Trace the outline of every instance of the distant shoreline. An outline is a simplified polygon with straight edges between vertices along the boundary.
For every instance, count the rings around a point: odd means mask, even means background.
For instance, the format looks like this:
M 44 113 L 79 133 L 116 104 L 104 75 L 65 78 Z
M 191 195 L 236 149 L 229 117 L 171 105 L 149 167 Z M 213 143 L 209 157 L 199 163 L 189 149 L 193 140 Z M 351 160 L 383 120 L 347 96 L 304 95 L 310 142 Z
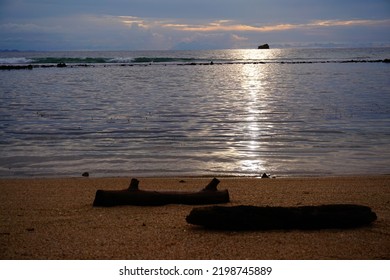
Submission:
M 154 63 L 154 65 L 160 65 L 167 66 L 171 65 L 176 66 L 199 66 L 218 65 L 222 65 L 237 64 L 241 65 L 254 64 L 252 65 L 261 64 L 318 64 L 339 63 L 343 64 L 348 63 L 390 63 L 390 59 L 386 58 L 387 59 L 363 60 L 350 60 L 332 61 L 328 60 L 314 61 L 295 61 L 265 62 L 261 61 L 255 62 L 207 62 L 203 63 L 199 62 L 183 63 L 166 63 L 162 62 Z M 113 66 L 148 66 L 153 65 L 149 62 L 129 63 L 86 63 L 82 64 L 58 62 L 58 63 L 45 64 L 35 63 L 17 63 L 13 64 L 7 63 L 0 64 L 0 70 L 23 70 L 27 69 L 31 70 L 34 68 L 51 68 L 55 67 L 60 68 L 64 68 L 68 66 L 73 67 L 95 67 L 96 65 Z

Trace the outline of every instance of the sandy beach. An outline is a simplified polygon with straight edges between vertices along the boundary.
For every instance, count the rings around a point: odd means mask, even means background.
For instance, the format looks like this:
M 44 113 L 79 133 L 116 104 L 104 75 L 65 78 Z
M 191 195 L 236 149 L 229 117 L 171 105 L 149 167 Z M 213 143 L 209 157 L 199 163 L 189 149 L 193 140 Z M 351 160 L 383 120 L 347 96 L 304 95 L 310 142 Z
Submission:
M 378 218 L 372 226 L 352 229 L 247 231 L 210 231 L 188 224 L 185 218 L 195 206 L 185 205 L 172 205 L 149 207 L 144 206 L 91 207 L 97 189 L 118 190 L 127 188 L 131 178 L 91 178 L 37 179 L 0 179 L 0 259 L 174 259 L 287 259 L 292 260 L 321 259 L 390 259 L 390 176 L 357 176 L 353 177 L 290 178 L 263 179 L 247 178 L 220 178 L 219 189 L 229 189 L 231 202 L 225 205 L 291 206 L 314 205 L 333 203 L 349 203 L 370 206 Z M 197 191 L 204 187 L 212 178 L 181 178 L 139 178 L 141 190 L 180 190 Z

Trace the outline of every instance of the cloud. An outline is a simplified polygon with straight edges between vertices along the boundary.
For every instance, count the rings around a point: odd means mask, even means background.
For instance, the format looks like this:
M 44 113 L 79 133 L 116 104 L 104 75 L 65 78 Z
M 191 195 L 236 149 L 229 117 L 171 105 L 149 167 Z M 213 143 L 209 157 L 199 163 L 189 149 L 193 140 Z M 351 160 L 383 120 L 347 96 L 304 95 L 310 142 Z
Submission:
M 251 48 L 257 45 L 259 41 L 279 44 L 292 42 L 304 44 L 308 42 L 334 42 L 339 40 L 354 43 L 358 40 L 362 42 L 375 41 L 389 42 L 390 35 L 389 26 L 390 5 L 388 0 L 319 0 L 314 2 L 310 0 L 275 0 L 271 1 L 261 0 L 139 0 L 65 0 L 0 0 L 0 48 L 36 49 L 41 50 L 90 49 L 94 50 L 133 49 L 171 49 L 177 46 L 186 47 L 194 46 L 216 48 L 233 48 L 238 47 Z
M 62 29 L 57 26 L 41 26 L 36 24 L 30 23 L 8 23 L 4 24 L 0 24 L 0 32 L 19 33 L 27 33 L 25 32 L 32 33 L 45 33 L 60 32 L 61 30 Z
M 321 19 L 298 22 L 283 21 L 274 23 L 256 23 L 250 20 L 224 19 L 214 19 L 208 20 L 194 19 L 142 17 L 133 15 L 83 14 L 74 14 L 76 15 L 52 16 L 43 18 L 18 21 L 17 20 L 0 23 L 0 49 L 5 48 L 33 49 L 42 50 L 66 50 L 70 49 L 87 50 L 149 50 L 184 49 L 249 48 L 255 47 L 260 43 L 267 42 L 281 45 L 293 42 L 332 42 L 338 40 L 350 41 L 365 40 L 363 35 L 358 36 L 360 30 L 366 30 L 368 40 L 389 38 L 388 26 L 390 25 L 390 19 Z
M 163 23 L 161 27 L 169 28 L 177 30 L 186 31 L 204 32 L 227 31 L 236 32 L 234 31 L 267 32 L 280 31 L 296 29 L 337 26 L 367 26 L 386 25 L 390 24 L 390 20 L 318 20 L 306 23 L 293 24 L 291 23 L 283 23 L 271 25 L 265 25 L 259 26 L 240 23 L 236 21 L 230 20 L 217 20 L 207 23 L 198 24 L 180 23 Z
M 174 19 L 142 19 L 135 17 L 131 17 L 130 20 L 124 21 L 126 24 L 133 23 L 139 24 L 147 29 L 159 31 L 164 37 L 164 34 L 171 34 L 175 43 L 171 48 L 178 49 L 206 49 L 229 48 L 253 48 L 259 43 L 267 41 L 278 43 L 296 43 L 301 40 L 311 43 L 317 41 L 327 44 L 339 40 L 343 43 L 349 39 L 353 41 L 365 39 L 361 37 L 356 36 L 360 30 L 367 29 L 382 30 L 378 33 L 385 32 L 390 24 L 390 20 L 368 20 L 364 19 L 342 20 L 315 20 L 304 23 L 281 23 L 270 25 L 259 25 L 249 24 L 235 20 L 221 20 L 205 21 Z M 367 36 L 368 41 L 374 38 Z
M 212 49 L 223 49 L 228 47 L 231 48 L 243 48 L 247 47 L 248 38 L 234 34 L 226 33 L 195 33 L 190 36 L 181 38 L 179 42 L 172 47 L 172 49 L 178 50 L 182 50 L 205 49 L 203 50 Z

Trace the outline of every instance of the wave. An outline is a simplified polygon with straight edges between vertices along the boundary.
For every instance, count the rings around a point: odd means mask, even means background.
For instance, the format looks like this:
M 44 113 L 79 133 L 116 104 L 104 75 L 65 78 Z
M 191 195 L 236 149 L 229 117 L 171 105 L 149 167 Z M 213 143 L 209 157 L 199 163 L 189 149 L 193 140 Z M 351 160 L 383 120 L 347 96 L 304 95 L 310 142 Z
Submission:
M 40 58 L 34 58 L 32 63 L 41 64 L 54 64 L 63 63 L 82 64 L 87 64 L 104 63 L 108 63 L 107 58 L 99 57 L 44 57 Z
M 110 63 L 173 63 L 177 62 L 177 63 L 181 62 L 185 62 L 198 61 L 198 59 L 192 58 L 187 58 L 167 57 L 137 57 L 135 58 L 116 58 L 108 59 L 107 62 Z
M 33 60 L 28 58 L 22 57 L 12 57 L 8 58 L 0 58 L 0 64 L 28 64 L 33 62 Z

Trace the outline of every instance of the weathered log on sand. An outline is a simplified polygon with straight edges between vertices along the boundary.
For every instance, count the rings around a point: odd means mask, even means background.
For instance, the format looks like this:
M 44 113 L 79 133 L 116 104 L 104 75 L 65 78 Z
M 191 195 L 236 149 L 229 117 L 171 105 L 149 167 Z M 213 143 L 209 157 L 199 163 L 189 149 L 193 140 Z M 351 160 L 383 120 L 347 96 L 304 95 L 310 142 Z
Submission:
M 197 192 L 175 191 L 153 191 L 139 190 L 138 186 L 139 182 L 138 180 L 133 178 L 128 189 L 115 191 L 99 190 L 96 192 L 95 199 L 92 206 L 100 206 L 107 207 L 119 205 L 156 206 L 170 204 L 178 204 L 199 205 L 223 203 L 229 202 L 229 194 L 227 190 L 217 190 L 217 186 L 220 181 L 215 178 L 203 189 Z
M 329 205 L 290 207 L 268 207 L 246 206 L 242 205 L 229 207 L 217 206 L 204 207 L 194 208 L 186 218 L 187 222 L 191 224 L 198 225 L 211 229 L 230 230 L 264 230 L 287 229 L 313 229 L 336 228 L 351 228 L 370 225 L 377 218 L 376 214 L 367 206 L 348 204 L 331 204 Z

